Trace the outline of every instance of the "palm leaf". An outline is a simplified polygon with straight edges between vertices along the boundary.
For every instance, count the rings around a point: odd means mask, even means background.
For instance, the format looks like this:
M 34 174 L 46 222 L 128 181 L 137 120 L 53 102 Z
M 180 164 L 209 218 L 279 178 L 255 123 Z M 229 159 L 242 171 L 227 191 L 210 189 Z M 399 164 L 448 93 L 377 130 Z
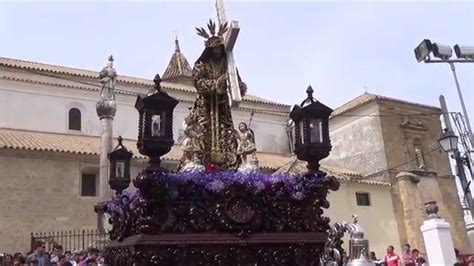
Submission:
M 216 32 L 216 25 L 210 18 L 208 25 L 207 24 L 210 34 L 214 36 Z
M 197 33 L 198 35 L 203 37 L 207 39 L 207 38 L 211 37 L 209 35 L 204 28 L 201 27 L 201 28 L 196 27 Z
M 219 29 L 218 36 L 222 36 L 228 29 L 228 24 L 226 21 L 225 23 L 220 25 Z

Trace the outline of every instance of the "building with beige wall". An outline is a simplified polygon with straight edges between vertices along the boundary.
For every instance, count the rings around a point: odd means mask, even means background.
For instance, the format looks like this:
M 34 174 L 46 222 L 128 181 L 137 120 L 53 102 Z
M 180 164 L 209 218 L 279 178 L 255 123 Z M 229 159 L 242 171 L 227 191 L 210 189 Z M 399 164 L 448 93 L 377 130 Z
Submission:
M 24 251 L 30 247 L 29 232 L 97 228 L 97 219 L 93 206 L 104 199 L 98 197 L 99 187 L 100 123 L 94 109 L 99 92 L 97 72 L 0 57 L 0 183 L 0 251 Z M 352 214 L 358 214 L 373 249 L 380 257 L 390 243 L 399 249 L 406 242 L 423 249 L 419 227 L 423 218 L 423 203 L 434 198 L 439 202 L 441 215 L 452 224 L 455 245 L 465 252 L 468 244 L 454 181 L 451 175 L 447 156 L 435 149 L 440 128 L 438 117 L 439 109 L 380 96 L 365 94 L 334 110 L 330 123 L 333 148 L 330 156 L 323 164 L 323 169 L 340 180 L 342 189 L 330 194 L 331 207 L 327 213 L 333 221 L 350 220 Z M 299 165 L 290 151 L 287 123 L 290 106 L 247 94 L 239 107 L 232 110 L 234 122 L 248 121 L 254 112 L 251 129 L 255 130 L 260 170 L 267 172 L 289 171 Z M 151 80 L 124 76 L 119 76 L 117 86 L 117 112 L 114 122 L 114 137 L 123 136 L 127 147 L 133 151 L 132 176 L 141 168 L 145 159 L 136 149 L 137 125 L 138 114 L 133 107 L 137 94 L 148 92 L 154 84 Z M 182 122 L 194 98 L 194 91 L 184 55 L 176 48 L 162 77 L 164 90 L 180 101 L 174 113 L 173 127 L 175 139 L 180 138 Z M 180 148 L 176 145 L 164 158 L 164 167 L 175 168 L 181 156 Z M 71 129 L 71 109 L 80 110 L 80 129 Z M 422 149 L 424 164 L 422 168 L 416 163 L 415 146 Z M 433 116 L 421 116 L 421 123 L 412 119 L 421 113 L 433 113 Z M 249 86 L 249 94 L 257 90 Z M 406 112 L 409 121 L 402 120 Z
M 424 243 L 419 229 L 426 216 L 424 212 L 424 203 L 436 199 L 440 208 L 440 215 L 451 224 L 454 244 L 461 252 L 469 252 L 470 248 L 455 180 L 450 168 L 448 154 L 442 151 L 438 139 L 441 134 L 440 112 L 439 108 L 382 96 L 365 93 L 333 111 L 330 124 L 333 149 L 326 161 L 330 163 L 337 162 L 352 170 L 360 172 L 365 180 L 377 180 L 391 183 L 391 203 L 397 222 L 398 233 L 401 243 L 408 243 L 424 252 Z

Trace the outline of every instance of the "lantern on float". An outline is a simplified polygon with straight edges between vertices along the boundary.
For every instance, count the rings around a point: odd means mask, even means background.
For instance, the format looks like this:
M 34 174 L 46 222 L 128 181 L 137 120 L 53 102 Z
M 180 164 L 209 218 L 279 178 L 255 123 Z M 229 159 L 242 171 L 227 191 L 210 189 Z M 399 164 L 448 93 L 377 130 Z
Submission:
M 121 194 L 122 191 L 128 188 L 131 180 L 130 177 L 130 163 L 133 153 L 129 151 L 122 143 L 123 140 L 121 136 L 119 136 L 118 141 L 118 145 L 113 151 L 108 154 L 108 156 L 110 163 L 109 184 L 111 189 L 116 191 L 116 194 Z
M 310 85 L 307 89 L 307 98 L 299 105 L 294 106 L 290 114 L 290 118 L 294 121 L 295 127 L 295 153 L 298 159 L 308 162 L 308 173 L 313 174 L 319 172 L 319 161 L 328 156 L 331 149 L 331 145 L 329 135 L 329 117 L 333 110 L 312 97 L 314 91 Z
M 149 166 L 147 169 L 152 171 L 163 170 L 160 166 L 161 156 L 169 152 L 174 144 L 172 122 L 173 124 L 173 111 L 179 101 L 172 97 L 162 90 L 160 83 L 162 78 L 157 74 L 154 80 L 154 90 L 145 95 L 138 95 L 135 106 L 139 113 L 138 134 L 138 139 L 137 146 L 140 153 L 150 157 Z

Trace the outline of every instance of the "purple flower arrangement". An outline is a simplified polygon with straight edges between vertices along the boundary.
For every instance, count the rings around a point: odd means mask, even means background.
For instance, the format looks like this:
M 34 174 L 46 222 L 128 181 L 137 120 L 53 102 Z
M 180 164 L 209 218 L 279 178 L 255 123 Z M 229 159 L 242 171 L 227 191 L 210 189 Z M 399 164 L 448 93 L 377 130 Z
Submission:
M 164 181 L 171 184 L 171 187 L 190 183 L 196 186 L 204 188 L 213 193 L 219 193 L 235 185 L 241 185 L 245 186 L 247 191 L 256 194 L 279 186 L 279 191 L 296 200 L 301 200 L 309 193 L 313 192 L 318 183 L 318 176 L 314 175 L 309 178 L 302 175 L 293 176 L 281 175 L 273 175 L 257 172 L 244 173 L 225 171 L 220 172 L 174 172 L 163 174 L 157 174 L 153 177 L 160 181 Z
M 107 203 L 106 208 L 106 212 L 110 214 L 115 213 L 122 214 L 128 210 L 125 209 L 131 210 L 135 209 L 138 205 L 141 198 L 142 198 L 140 192 L 136 190 L 132 192 L 126 191 L 122 191 L 122 193 L 113 197 L 113 199 Z
M 299 201 L 315 192 L 322 183 L 323 176 L 314 175 L 309 177 L 302 175 L 291 176 L 283 175 L 273 175 L 257 172 L 245 173 L 224 171 L 214 172 L 181 172 L 155 173 L 153 176 L 154 183 L 160 186 L 165 183 L 167 192 L 170 198 L 174 198 L 184 194 L 190 195 L 202 193 L 204 191 L 213 194 L 218 194 L 234 186 L 244 186 L 245 190 L 256 195 L 259 193 L 267 191 L 273 191 L 277 197 L 291 199 Z M 139 190 L 132 192 L 125 191 L 118 195 L 108 204 L 107 209 L 109 213 L 116 211 L 120 213 L 126 208 L 132 210 L 137 207 L 142 196 Z M 183 190 L 186 190 L 185 194 Z

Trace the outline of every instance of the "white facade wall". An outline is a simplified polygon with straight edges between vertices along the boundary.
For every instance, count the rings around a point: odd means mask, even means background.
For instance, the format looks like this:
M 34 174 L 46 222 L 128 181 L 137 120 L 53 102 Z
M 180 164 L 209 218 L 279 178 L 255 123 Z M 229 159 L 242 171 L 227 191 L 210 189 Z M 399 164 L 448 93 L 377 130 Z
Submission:
M 83 134 L 95 136 L 100 136 L 100 125 L 95 106 L 98 99 L 99 91 L 39 84 L 28 82 L 5 79 L 0 78 L 0 127 L 36 131 L 73 134 Z M 288 117 L 288 107 L 252 102 L 243 102 L 240 109 L 233 110 L 233 117 L 236 125 L 242 121 L 248 122 L 250 118 L 250 110 L 256 110 L 251 126 L 256 135 L 257 149 L 262 152 L 283 153 L 289 153 L 288 139 L 286 133 L 286 124 Z M 136 96 L 132 95 L 117 94 L 117 112 L 113 123 L 114 137 L 121 136 L 128 139 L 136 139 L 138 132 L 138 113 L 134 107 Z M 188 107 L 192 106 L 194 94 L 186 91 L 170 90 L 169 94 L 181 101 L 175 109 L 173 128 L 175 140 L 178 138 L 184 118 L 188 115 Z M 81 132 L 68 129 L 68 110 L 74 107 L 81 111 Z M 24 76 L 34 80 L 46 79 L 40 75 L 0 67 L 0 75 L 9 76 Z M 152 88 L 143 86 L 118 83 L 117 89 L 138 93 L 145 93 Z M 96 80 L 65 76 L 69 79 L 78 80 L 78 85 L 85 80 L 91 84 L 99 84 Z M 47 77 L 47 79 L 60 83 L 65 77 Z M 280 114 L 269 114 L 268 112 L 276 111 Z
M 365 175 L 387 168 L 387 161 L 385 153 L 385 148 L 383 136 L 377 103 L 374 102 L 360 107 L 354 110 L 333 118 L 329 122 L 330 135 L 332 147 L 329 157 L 324 160 L 330 164 L 342 165 L 347 168 Z

